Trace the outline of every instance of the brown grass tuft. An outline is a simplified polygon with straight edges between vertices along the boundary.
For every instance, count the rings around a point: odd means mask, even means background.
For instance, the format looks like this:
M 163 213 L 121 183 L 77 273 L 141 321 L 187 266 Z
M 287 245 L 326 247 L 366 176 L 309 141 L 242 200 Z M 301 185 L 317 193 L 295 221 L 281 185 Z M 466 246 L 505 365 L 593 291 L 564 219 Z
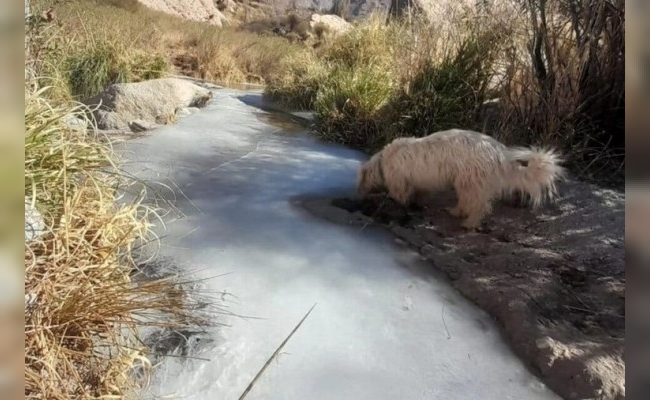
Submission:
M 190 297 L 178 284 L 178 276 L 133 282 L 134 262 L 131 256 L 134 244 L 151 238 L 150 221 L 156 212 L 137 201 L 124 205 L 117 204 L 118 188 L 124 189 L 127 181 L 114 164 L 114 156 L 108 144 L 97 140 L 81 130 L 70 129 L 64 122 L 66 117 L 86 118 L 83 107 L 54 106 L 40 92 L 26 92 L 25 122 L 26 126 L 25 149 L 25 194 L 43 214 L 47 230 L 37 239 L 25 245 L 25 293 L 31 298 L 25 313 L 25 398 L 44 399 L 97 398 L 103 396 L 123 396 L 137 386 L 132 375 L 134 366 L 147 366 L 147 350 L 137 339 L 139 329 L 145 326 L 176 329 L 188 326 L 206 326 L 212 323 L 198 310 L 197 297 Z

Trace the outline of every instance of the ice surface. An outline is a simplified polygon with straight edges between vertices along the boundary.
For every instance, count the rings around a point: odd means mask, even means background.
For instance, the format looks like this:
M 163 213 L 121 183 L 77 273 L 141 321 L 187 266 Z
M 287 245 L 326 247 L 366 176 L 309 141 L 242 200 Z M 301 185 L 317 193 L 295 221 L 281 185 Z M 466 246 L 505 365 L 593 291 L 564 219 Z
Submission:
M 259 94 L 220 88 L 207 109 L 128 143 L 135 163 L 130 167 L 142 177 L 169 176 L 189 199 L 180 198 L 177 204 L 187 216 L 167 225 L 162 253 L 206 276 L 230 273 L 209 281 L 212 289 L 235 294 L 229 308 L 232 312 L 261 319 L 223 318 L 229 326 L 219 330 L 219 341 L 204 356 L 211 361 L 168 359 L 158 370 L 152 393 L 190 399 L 238 399 L 255 374 L 314 303 L 316 308 L 246 398 L 295 400 L 348 399 L 362 400 L 429 399 L 553 399 L 558 398 L 532 376 L 506 346 L 492 320 L 457 293 L 416 254 L 396 244 L 388 235 L 369 226 L 364 230 L 327 223 L 311 217 L 293 204 L 294 196 L 352 192 L 361 154 L 341 147 L 321 143 L 306 134 L 282 131 L 256 117 Z

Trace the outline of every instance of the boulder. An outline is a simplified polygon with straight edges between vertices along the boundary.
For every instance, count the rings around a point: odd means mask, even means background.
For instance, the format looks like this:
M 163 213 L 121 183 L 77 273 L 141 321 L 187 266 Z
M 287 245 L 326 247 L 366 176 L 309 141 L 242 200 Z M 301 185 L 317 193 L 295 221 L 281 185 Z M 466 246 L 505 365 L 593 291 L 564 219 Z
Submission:
M 64 117 L 63 121 L 64 125 L 73 131 L 81 132 L 85 132 L 88 127 L 87 121 L 74 115 L 70 114 Z
M 313 32 L 316 27 L 320 25 L 325 27 L 330 33 L 337 34 L 343 33 L 351 28 L 351 24 L 344 19 L 336 15 L 330 14 L 312 14 L 309 24 Z
M 220 27 L 228 25 L 229 21 L 222 11 L 227 11 L 228 7 L 232 7 L 231 1 L 227 0 L 139 0 L 139 2 L 148 7 L 166 13 L 178 16 L 185 19 L 205 22 Z
M 123 83 L 110 85 L 103 92 L 83 102 L 91 108 L 99 129 L 104 130 L 123 130 L 142 131 L 154 127 L 159 124 L 166 124 L 176 119 L 176 112 L 179 108 L 190 107 L 203 108 L 212 97 L 211 91 L 201 87 L 187 80 L 174 78 L 164 78 L 134 83 Z
M 136 133 L 151 130 L 157 127 L 157 125 L 155 124 L 150 123 L 146 121 L 136 119 L 129 122 L 129 127 L 131 131 Z

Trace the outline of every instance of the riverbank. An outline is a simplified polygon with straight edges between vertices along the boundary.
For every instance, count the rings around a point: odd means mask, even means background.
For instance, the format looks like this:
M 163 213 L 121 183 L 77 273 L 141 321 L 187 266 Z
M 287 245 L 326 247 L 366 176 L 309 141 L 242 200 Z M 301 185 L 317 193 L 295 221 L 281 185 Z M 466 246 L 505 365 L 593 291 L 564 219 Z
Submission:
M 338 224 L 352 225 L 364 230 L 373 225 L 381 225 L 423 255 L 434 268 L 444 272 L 458 291 L 489 313 L 500 325 L 503 335 L 515 351 L 549 386 L 566 399 L 625 399 L 625 366 L 623 358 L 625 343 L 625 301 L 624 194 L 573 181 L 561 186 L 562 197 L 555 206 L 549 206 L 537 212 L 511 204 L 500 204 L 482 230 L 470 233 L 462 230 L 460 222 L 443 211 L 444 206 L 453 204 L 453 195 L 447 194 L 423 202 L 421 208 L 407 211 L 382 197 L 360 201 L 354 198 L 306 199 L 301 201 L 302 206 L 315 215 Z

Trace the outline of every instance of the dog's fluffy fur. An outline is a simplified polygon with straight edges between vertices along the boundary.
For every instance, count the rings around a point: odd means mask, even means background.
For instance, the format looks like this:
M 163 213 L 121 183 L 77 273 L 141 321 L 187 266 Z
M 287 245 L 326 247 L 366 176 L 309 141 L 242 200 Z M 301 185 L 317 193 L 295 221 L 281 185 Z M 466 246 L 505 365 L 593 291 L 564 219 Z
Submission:
M 404 205 L 408 205 L 418 193 L 435 191 L 451 187 L 455 189 L 459 204 L 447 210 L 455 217 L 466 217 L 462 225 L 469 229 L 477 228 L 485 216 L 491 213 L 493 200 L 517 193 L 526 194 L 533 206 L 538 206 L 546 199 L 552 200 L 556 195 L 556 181 L 565 177 L 565 171 L 560 165 L 561 159 L 555 151 L 536 148 L 507 147 L 492 137 L 473 131 L 453 129 L 437 132 L 422 138 L 397 138 L 360 167 L 357 183 L 358 192 L 363 196 L 386 189 L 390 197 Z

